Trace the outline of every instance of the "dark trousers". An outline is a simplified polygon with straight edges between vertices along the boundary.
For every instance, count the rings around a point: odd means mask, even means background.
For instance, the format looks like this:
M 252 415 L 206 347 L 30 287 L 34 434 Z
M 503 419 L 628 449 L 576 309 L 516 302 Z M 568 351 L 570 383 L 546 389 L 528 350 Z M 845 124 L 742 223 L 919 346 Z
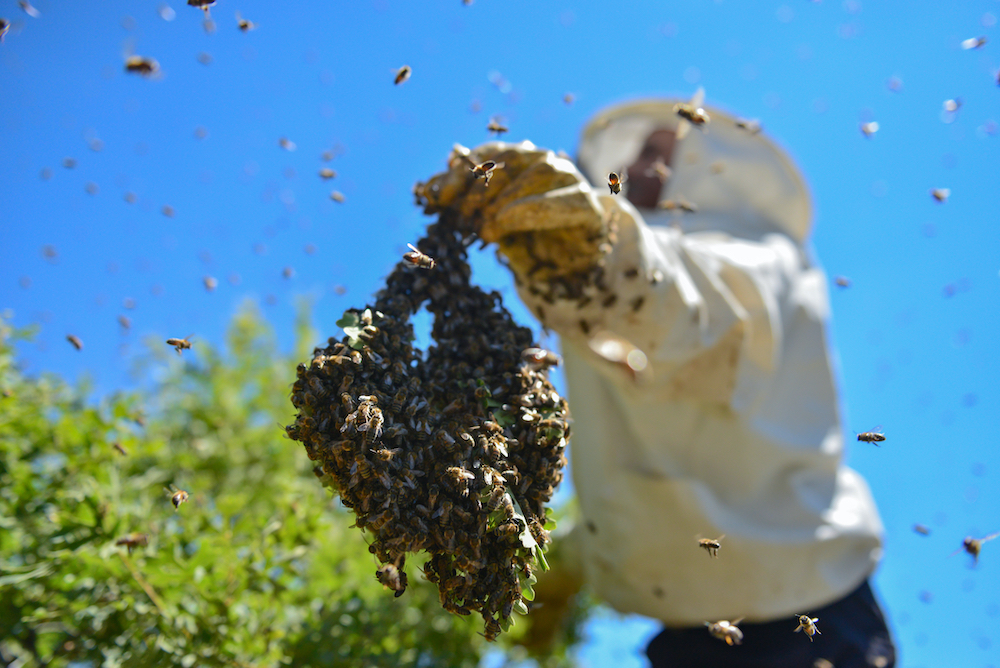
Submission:
M 802 632 L 794 633 L 799 621 L 794 617 L 763 623 L 739 623 L 745 638 L 740 646 L 730 646 L 709 634 L 707 627 L 665 629 L 651 640 L 646 651 L 653 668 L 892 668 L 895 664 L 895 650 L 883 615 L 867 581 L 848 596 L 821 609 L 799 611 L 819 620 L 816 624 L 820 634 L 813 636 L 813 642 Z

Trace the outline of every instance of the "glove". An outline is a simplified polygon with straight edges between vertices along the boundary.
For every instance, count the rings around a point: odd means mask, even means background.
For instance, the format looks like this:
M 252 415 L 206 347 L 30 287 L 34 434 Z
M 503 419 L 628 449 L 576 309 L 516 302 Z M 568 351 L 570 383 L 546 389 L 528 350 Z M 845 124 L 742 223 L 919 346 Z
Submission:
M 470 150 L 457 144 L 449 157 L 447 170 L 414 187 L 417 200 L 428 214 L 452 209 L 486 243 L 497 243 L 516 274 L 534 281 L 550 279 L 590 270 L 608 250 L 608 216 L 593 189 L 571 161 L 526 142 L 518 143 L 491 142 Z M 488 172 L 481 166 L 488 161 L 496 163 Z

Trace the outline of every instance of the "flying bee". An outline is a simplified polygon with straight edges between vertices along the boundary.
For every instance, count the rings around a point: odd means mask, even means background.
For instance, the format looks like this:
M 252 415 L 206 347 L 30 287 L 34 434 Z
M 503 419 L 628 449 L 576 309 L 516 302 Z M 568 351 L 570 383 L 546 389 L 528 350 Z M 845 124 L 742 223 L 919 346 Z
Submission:
M 608 185 L 611 194 L 619 194 L 626 177 L 624 169 L 619 172 L 621 173 L 614 172 L 610 172 L 608 178 Z
M 987 43 L 987 38 L 983 36 L 965 39 L 961 43 L 961 47 L 965 50 L 979 49 Z
M 509 128 L 501 123 L 499 117 L 493 117 L 487 126 L 487 130 L 499 138 L 504 133 L 508 132 Z
M 190 6 L 199 8 L 206 12 L 206 15 L 209 11 L 209 8 L 215 4 L 216 0 L 187 0 L 187 4 Z
M 402 258 L 412 266 L 424 269 L 432 269 L 437 265 L 434 259 L 418 250 L 416 247 L 411 244 L 407 244 L 411 251 L 404 254 Z
M 694 213 L 698 211 L 697 205 L 678 197 L 677 199 L 666 199 L 659 202 L 658 201 L 657 208 L 669 211 L 679 211 L 689 213 Z
M 253 30 L 257 27 L 253 22 L 243 18 L 239 12 L 236 12 L 236 18 L 238 27 L 243 33 Z
M 561 357 L 554 352 L 539 348 L 532 347 L 524 350 L 521 354 L 521 358 L 530 365 L 545 368 L 558 366 L 561 362 Z
M 949 188 L 936 188 L 929 191 L 934 200 L 940 203 L 945 203 L 950 196 L 951 192 Z
M 721 541 L 726 535 L 724 534 L 715 539 L 699 539 L 698 543 L 701 548 L 705 549 L 712 559 L 718 556 L 718 551 L 721 547 Z
M 712 636 L 716 638 L 724 641 L 731 646 L 741 644 L 743 639 L 743 632 L 736 626 L 742 621 L 743 616 L 731 622 L 726 620 L 722 620 L 715 622 L 704 622 Z
M 28 0 L 19 0 L 18 4 L 21 9 L 29 16 L 33 18 L 40 18 L 41 14 Z
M 813 639 L 813 636 L 817 634 L 821 634 L 815 624 L 815 622 L 819 621 L 819 618 L 811 618 L 807 615 L 797 615 L 799 624 L 795 629 L 794 632 L 803 631 L 812 643 Z
M 0 18 L 0 43 L 3 43 L 5 37 L 9 31 L 11 25 L 9 21 L 4 18 Z
M 839 287 L 846 288 L 851 286 L 851 280 L 844 276 L 836 276 L 835 279 L 835 284 Z
M 470 168 L 471 171 L 476 179 L 483 178 L 484 180 L 484 186 L 488 186 L 495 170 L 500 169 L 504 167 L 504 163 L 498 163 L 492 160 L 487 160 Z
M 915 524 L 912 529 L 917 533 L 926 536 L 930 534 L 930 529 L 926 526 L 922 524 Z
M 337 176 L 337 172 L 330 168 L 324 167 L 319 170 L 318 175 L 322 178 L 326 180 L 332 179 Z
M 66 338 L 69 343 L 77 350 L 79 351 L 83 349 L 83 343 L 81 339 L 75 335 L 69 334 Z
M 977 539 L 970 536 L 964 539 L 961 547 L 957 551 L 953 552 L 951 556 L 960 552 L 964 551 L 973 557 L 974 565 L 978 564 L 978 560 L 983 544 L 1000 536 L 1000 532 L 996 532 L 983 538 Z
M 130 555 L 134 548 L 148 546 L 148 535 L 134 532 L 117 540 L 115 544 L 118 546 L 126 546 Z
M 862 133 L 865 137 L 869 138 L 873 136 L 879 129 L 879 123 L 874 121 L 863 123 L 860 124 L 860 129 Z
M 191 349 L 192 345 L 188 339 L 192 337 L 189 335 L 185 338 L 170 338 L 166 340 L 167 345 L 173 346 L 179 357 L 182 353 L 182 350 Z
M 738 118 L 735 122 L 735 126 L 740 129 L 744 130 L 753 135 L 759 134 L 762 129 L 762 125 L 758 119 L 750 119 Z
M 127 456 L 128 454 L 127 450 L 118 442 L 113 442 L 112 446 L 119 454 L 123 456 Z
M 672 173 L 671 169 L 664 161 L 662 157 L 658 157 L 654 163 L 647 169 L 646 174 L 648 176 L 655 176 L 662 182 L 666 182 L 670 177 Z
M 160 65 L 155 59 L 136 55 L 130 55 L 125 62 L 125 71 L 129 73 L 135 73 L 147 77 L 155 76 L 160 70 Z
M 395 85 L 399 85 L 403 83 L 410 78 L 412 73 L 412 69 L 409 65 L 405 65 L 396 71 L 396 74 L 394 80 Z
M 181 504 L 188 500 L 189 496 L 188 492 L 175 487 L 173 485 L 167 490 L 171 495 L 171 501 L 176 510 L 178 510 Z
M 334 190 L 330 194 L 330 199 L 338 203 L 343 203 L 346 199 L 344 195 L 339 191 Z
M 871 431 L 857 434 L 857 440 L 861 442 L 877 443 L 885 441 L 885 437 L 881 430 L 881 425 L 879 425 Z
M 702 107 L 689 103 L 676 103 L 673 108 L 674 113 L 685 120 L 700 128 L 702 128 L 711 121 L 710 117 Z

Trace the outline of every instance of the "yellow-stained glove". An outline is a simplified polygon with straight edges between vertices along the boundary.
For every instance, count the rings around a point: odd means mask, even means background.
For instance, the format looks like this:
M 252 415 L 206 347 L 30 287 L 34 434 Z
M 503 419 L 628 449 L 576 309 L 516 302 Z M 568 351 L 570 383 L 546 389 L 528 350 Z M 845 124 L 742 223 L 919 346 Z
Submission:
M 608 217 L 594 190 L 570 160 L 525 141 L 520 143 L 490 142 L 471 150 L 457 144 L 448 159 L 448 170 L 415 187 L 415 194 L 427 213 L 435 213 L 450 209 L 456 211 L 486 243 L 496 242 L 517 275 L 542 280 L 589 270 L 608 252 Z

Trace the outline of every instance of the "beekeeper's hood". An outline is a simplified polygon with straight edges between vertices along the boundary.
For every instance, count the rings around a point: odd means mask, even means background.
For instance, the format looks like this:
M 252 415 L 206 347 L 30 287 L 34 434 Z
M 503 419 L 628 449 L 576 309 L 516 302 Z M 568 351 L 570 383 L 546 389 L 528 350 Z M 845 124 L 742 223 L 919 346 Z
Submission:
M 711 120 L 701 128 L 691 127 L 676 141 L 670 166 L 672 173 L 664 186 L 660 199 L 682 199 L 697 205 L 698 214 L 686 218 L 697 228 L 728 228 L 736 233 L 739 229 L 762 231 L 780 229 L 801 243 L 811 227 L 811 201 L 800 172 L 785 152 L 762 134 L 736 127 L 736 117 L 712 107 L 704 107 Z M 616 172 L 633 164 L 650 134 L 657 129 L 677 130 L 681 119 L 673 109 L 678 99 L 649 99 L 613 106 L 599 113 L 584 129 L 578 155 L 579 167 L 595 187 L 603 187 L 611 170 Z M 655 224 L 661 216 L 645 209 L 646 221 Z

